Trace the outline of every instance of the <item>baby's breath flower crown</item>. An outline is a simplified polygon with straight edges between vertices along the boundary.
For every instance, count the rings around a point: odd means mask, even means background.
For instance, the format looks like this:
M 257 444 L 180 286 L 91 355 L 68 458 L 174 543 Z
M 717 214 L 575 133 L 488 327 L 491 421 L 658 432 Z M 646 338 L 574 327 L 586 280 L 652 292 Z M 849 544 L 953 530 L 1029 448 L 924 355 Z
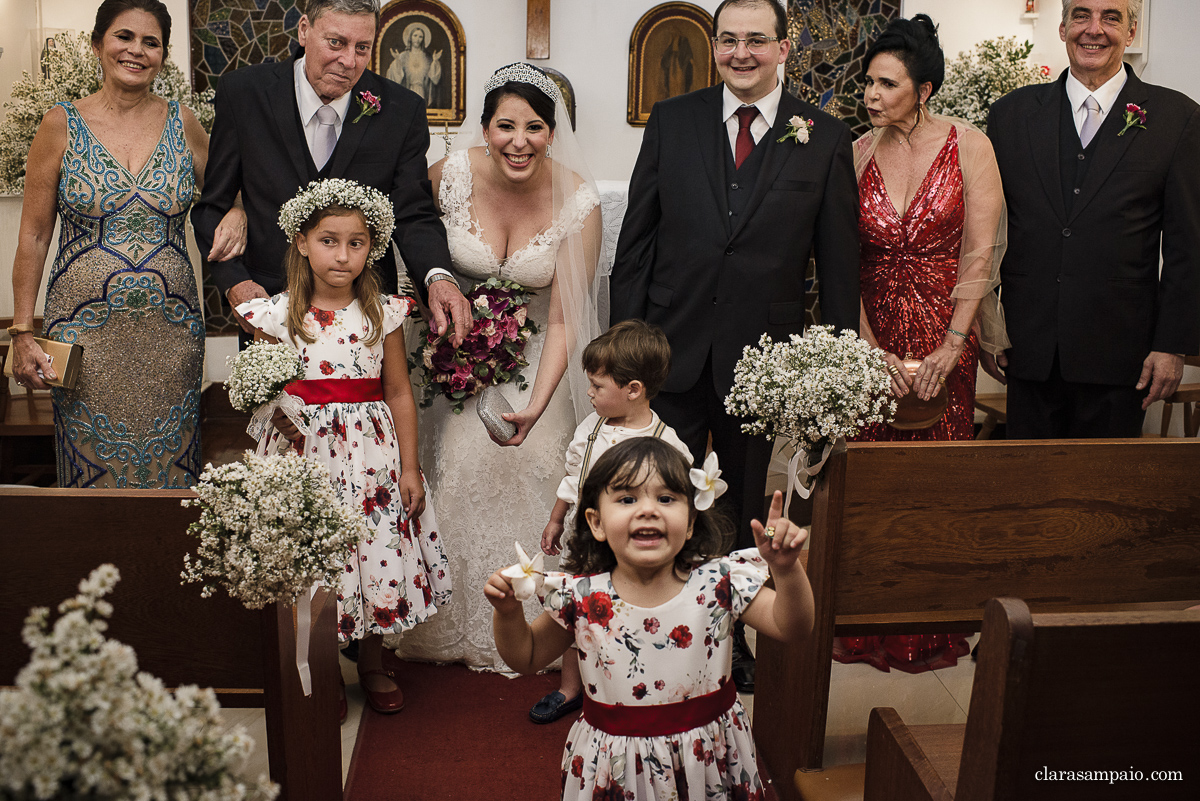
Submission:
M 347 179 L 325 179 L 312 182 L 281 207 L 278 222 L 289 240 L 293 240 L 307 221 L 319 210 L 334 206 L 357 209 L 361 211 L 373 235 L 372 246 L 368 258 L 368 263 L 373 263 L 381 258 L 390 245 L 391 236 L 395 226 L 394 210 L 386 196 L 376 189 Z

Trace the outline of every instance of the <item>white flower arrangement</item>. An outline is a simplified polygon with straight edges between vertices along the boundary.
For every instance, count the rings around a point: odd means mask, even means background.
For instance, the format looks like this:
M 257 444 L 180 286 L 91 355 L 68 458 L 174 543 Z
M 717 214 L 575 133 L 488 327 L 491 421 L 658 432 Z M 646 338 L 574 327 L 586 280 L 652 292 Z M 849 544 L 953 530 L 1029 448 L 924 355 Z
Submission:
M 1029 42 L 1018 43 L 1015 37 L 999 37 L 981 42 L 970 53 L 960 52 L 958 56 L 946 63 L 945 80 L 938 93 L 931 98 L 928 104 L 931 111 L 965 120 L 986 132 L 987 117 L 992 104 L 1003 95 L 1026 85 L 1045 83 L 1051 80 L 1049 67 L 1035 65 L 1027 59 L 1034 46 Z
M 89 34 L 64 32 L 54 36 L 55 48 L 44 51 L 46 77 L 32 76 L 26 71 L 12 86 L 11 101 L 5 104 L 6 118 L 0 126 L 0 193 L 20 193 L 24 191 L 25 170 L 29 147 L 45 113 L 57 103 L 78 100 L 99 91 L 101 84 L 99 68 L 91 46 Z M 211 89 L 198 93 L 193 92 L 186 76 L 172 61 L 166 61 L 152 87 L 152 93 L 168 100 L 176 100 L 190 109 L 205 129 L 210 132 L 215 113 L 212 104 L 214 93 Z
M 16 690 L 0 691 L 0 797 L 7 799 L 44 799 L 59 798 L 109 800 L 270 801 L 280 790 L 264 777 L 249 785 L 235 775 L 254 744 L 240 727 L 226 734 L 213 690 L 184 685 L 170 695 L 159 679 L 138 670 L 134 649 L 104 636 L 113 606 L 103 599 L 120 579 L 115 567 L 106 563 L 79 584 L 79 595 L 59 605 L 60 616 L 50 629 L 48 608 L 34 608 L 26 620 L 22 638 L 33 651 L 30 663 L 19 672 Z
M 787 438 L 796 448 L 815 449 L 826 443 L 855 434 L 864 425 L 889 420 L 895 409 L 890 392 L 890 380 L 883 354 L 849 330 L 834 337 L 831 326 L 813 326 L 802 336 L 792 335 L 789 342 L 774 342 L 764 333 L 756 347 L 747 346 L 735 368 L 733 387 L 724 404 L 729 414 L 753 418 L 741 427 L 748 434 Z
M 316 583 L 336 587 L 353 550 L 368 534 L 364 516 L 339 500 L 327 469 L 319 463 L 291 453 L 261 457 L 247 451 L 242 462 L 206 467 L 195 489 L 199 499 L 182 501 L 185 506 L 201 506 L 201 519 L 189 526 L 188 533 L 201 539 L 195 558 L 185 554 L 183 582 L 203 582 L 202 597 L 210 597 L 218 583 L 251 610 L 276 602 L 292 604 Z
M 372 246 L 368 258 L 369 263 L 373 263 L 382 257 L 390 245 L 390 240 L 395 224 L 394 209 L 387 197 L 377 189 L 351 180 L 334 178 L 314 181 L 281 207 L 278 222 L 289 240 L 293 240 L 307 220 L 318 210 L 334 205 L 361 210 L 372 233 Z
M 230 375 L 225 384 L 232 407 L 238 411 L 252 412 L 277 398 L 287 385 L 304 377 L 304 368 L 300 356 L 296 350 L 286 345 L 263 342 L 254 342 L 238 354 L 227 358 L 227 365 L 231 368 Z

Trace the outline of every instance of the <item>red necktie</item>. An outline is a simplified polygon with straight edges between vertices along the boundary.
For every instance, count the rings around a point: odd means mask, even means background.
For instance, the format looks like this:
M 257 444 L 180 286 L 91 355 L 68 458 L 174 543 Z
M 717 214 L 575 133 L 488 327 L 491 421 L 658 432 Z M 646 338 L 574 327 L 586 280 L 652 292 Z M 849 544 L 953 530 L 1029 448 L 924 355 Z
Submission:
M 749 126 L 759 113 L 756 107 L 751 105 L 738 108 L 735 112 L 739 123 L 739 127 L 735 142 L 735 168 L 739 168 L 755 147 L 755 143 Z

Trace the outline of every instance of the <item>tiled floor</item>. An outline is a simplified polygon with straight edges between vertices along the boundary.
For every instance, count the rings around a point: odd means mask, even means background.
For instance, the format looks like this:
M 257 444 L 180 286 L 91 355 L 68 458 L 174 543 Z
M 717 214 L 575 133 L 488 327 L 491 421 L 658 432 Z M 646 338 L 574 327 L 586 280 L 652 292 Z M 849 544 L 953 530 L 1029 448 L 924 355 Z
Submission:
M 887 706 L 895 708 L 907 724 L 965 723 L 975 664 L 968 656 L 955 667 L 914 675 L 896 671 L 884 673 L 864 664 L 845 665 L 837 663 L 832 664 L 829 716 L 824 760 L 826 765 L 860 762 L 865 759 L 867 720 L 872 707 Z M 251 777 L 268 772 L 264 715 L 260 709 L 231 709 L 221 711 L 228 727 L 242 725 L 256 742 L 256 748 L 247 761 L 242 775 Z M 342 658 L 342 670 L 347 686 L 349 716 L 342 728 L 342 779 L 346 778 L 364 704 L 357 682 L 357 672 L 352 662 Z M 742 695 L 743 703 L 753 716 L 754 696 Z M 969 639 L 973 646 L 977 636 Z M 752 641 L 754 632 L 747 630 Z

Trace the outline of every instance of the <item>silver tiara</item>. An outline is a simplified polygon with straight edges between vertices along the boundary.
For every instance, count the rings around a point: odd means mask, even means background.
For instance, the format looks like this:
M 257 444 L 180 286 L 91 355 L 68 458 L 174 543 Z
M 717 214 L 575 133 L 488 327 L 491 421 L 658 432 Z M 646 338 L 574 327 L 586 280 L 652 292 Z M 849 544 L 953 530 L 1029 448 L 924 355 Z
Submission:
M 488 80 L 483 87 L 485 95 L 509 82 L 515 82 L 531 84 L 544 93 L 551 101 L 556 103 L 561 100 L 561 95 L 556 85 L 544 72 L 530 64 L 519 62 L 498 69 Z

